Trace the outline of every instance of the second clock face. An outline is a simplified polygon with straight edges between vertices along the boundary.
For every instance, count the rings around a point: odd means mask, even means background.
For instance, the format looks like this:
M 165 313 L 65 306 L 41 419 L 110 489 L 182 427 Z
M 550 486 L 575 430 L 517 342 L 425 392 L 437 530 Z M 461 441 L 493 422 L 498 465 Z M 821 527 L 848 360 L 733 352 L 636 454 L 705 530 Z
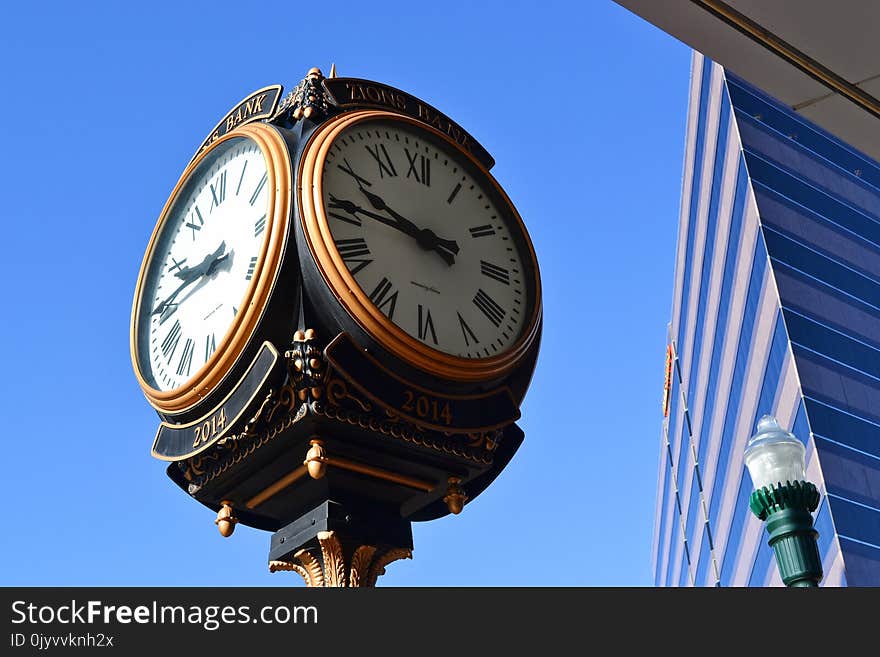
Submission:
M 529 325 L 534 302 L 532 255 L 520 223 L 496 193 L 490 180 L 462 154 L 428 131 L 410 123 L 381 119 L 355 123 L 336 136 L 324 160 L 322 189 L 325 214 L 337 250 L 349 272 L 372 303 L 400 329 L 427 346 L 454 356 L 472 359 L 495 357 L 513 346 Z

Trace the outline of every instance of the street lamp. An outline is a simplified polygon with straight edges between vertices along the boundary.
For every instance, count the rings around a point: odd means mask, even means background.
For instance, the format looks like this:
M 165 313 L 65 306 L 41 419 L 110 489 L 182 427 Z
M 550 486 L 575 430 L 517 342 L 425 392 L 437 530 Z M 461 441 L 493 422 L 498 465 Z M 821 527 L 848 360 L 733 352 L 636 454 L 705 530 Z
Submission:
M 749 471 L 754 490 L 750 498 L 750 508 L 760 520 L 765 521 L 769 537 L 768 545 L 773 548 L 783 582 L 790 587 L 817 587 L 823 575 L 817 543 L 818 534 L 813 527 L 812 513 L 819 504 L 819 493 L 815 485 L 805 480 L 805 446 L 791 433 L 782 429 L 774 416 L 765 415 L 758 421 L 756 434 L 749 439 L 745 452 L 745 464 Z

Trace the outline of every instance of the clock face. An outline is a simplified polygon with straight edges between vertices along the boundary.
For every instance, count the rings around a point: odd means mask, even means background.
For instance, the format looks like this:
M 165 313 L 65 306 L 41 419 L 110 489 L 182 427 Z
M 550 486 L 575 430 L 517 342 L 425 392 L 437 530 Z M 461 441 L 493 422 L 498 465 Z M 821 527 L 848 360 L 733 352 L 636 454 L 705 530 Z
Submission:
M 424 346 L 464 360 L 493 358 L 512 348 L 529 328 L 535 305 L 536 287 L 533 255 L 520 220 L 489 178 L 473 162 L 445 140 L 412 122 L 381 118 L 352 123 L 336 135 L 323 160 L 321 192 L 324 214 L 337 254 L 368 300 L 395 326 Z
M 206 364 L 223 344 L 239 313 L 247 307 L 249 290 L 259 266 L 269 232 L 267 224 L 270 206 L 266 159 L 256 142 L 246 137 L 233 137 L 220 142 L 200 160 L 183 182 L 160 222 L 142 276 L 136 310 L 135 349 L 138 369 L 145 383 L 159 392 L 178 389 Z

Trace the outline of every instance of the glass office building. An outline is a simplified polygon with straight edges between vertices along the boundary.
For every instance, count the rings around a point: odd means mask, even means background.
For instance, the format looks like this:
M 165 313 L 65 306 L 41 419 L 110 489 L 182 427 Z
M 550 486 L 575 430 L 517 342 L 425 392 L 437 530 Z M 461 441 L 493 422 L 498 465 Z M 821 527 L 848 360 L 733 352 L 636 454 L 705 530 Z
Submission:
M 652 562 L 656 586 L 782 586 L 764 526 L 747 508 L 752 483 L 742 461 L 745 445 L 763 414 L 773 414 L 806 445 L 807 477 L 817 485 L 823 497 L 814 517 L 825 572 L 820 586 L 880 586 L 880 165 L 696 52 L 693 57 L 669 346 Z

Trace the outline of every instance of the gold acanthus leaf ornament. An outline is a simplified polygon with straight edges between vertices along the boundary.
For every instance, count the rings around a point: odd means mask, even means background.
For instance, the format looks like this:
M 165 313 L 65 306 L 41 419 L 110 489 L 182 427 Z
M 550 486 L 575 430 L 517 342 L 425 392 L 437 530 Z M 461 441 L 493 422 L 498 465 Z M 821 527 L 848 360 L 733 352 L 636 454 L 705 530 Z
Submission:
M 359 545 L 352 553 L 350 560 L 346 560 L 346 551 L 339 536 L 334 531 L 321 531 L 316 535 L 321 551 L 321 560 L 305 549 L 299 550 L 293 556 L 291 561 L 269 561 L 270 572 L 286 571 L 300 573 L 308 587 L 375 587 L 378 578 L 385 573 L 385 568 L 394 561 L 412 557 L 412 550 L 404 548 L 390 548 L 382 549 L 368 545 Z

